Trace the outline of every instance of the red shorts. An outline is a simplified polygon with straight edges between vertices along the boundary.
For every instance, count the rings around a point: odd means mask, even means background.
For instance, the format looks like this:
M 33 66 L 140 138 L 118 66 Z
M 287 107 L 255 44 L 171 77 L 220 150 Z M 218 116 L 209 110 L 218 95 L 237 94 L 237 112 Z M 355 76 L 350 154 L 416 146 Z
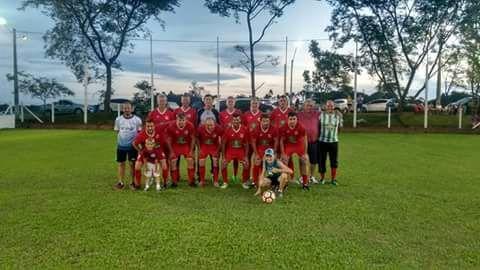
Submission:
M 180 156 L 184 156 L 186 158 L 192 158 L 190 149 L 189 145 L 173 145 L 172 148 L 173 152 L 178 159 Z
M 215 145 L 200 145 L 199 158 L 200 159 L 204 159 L 208 157 L 209 156 L 213 157 L 217 157 L 219 156 L 218 147 Z
M 286 147 L 285 150 L 285 154 L 289 157 L 290 157 L 294 154 L 298 154 L 296 155 L 301 156 L 305 155 L 305 151 L 304 147 L 297 146 L 294 146 L 290 147 Z
M 233 160 L 238 160 L 243 161 L 245 158 L 245 153 L 244 149 L 227 149 L 225 155 L 225 161 L 228 162 L 232 161 Z

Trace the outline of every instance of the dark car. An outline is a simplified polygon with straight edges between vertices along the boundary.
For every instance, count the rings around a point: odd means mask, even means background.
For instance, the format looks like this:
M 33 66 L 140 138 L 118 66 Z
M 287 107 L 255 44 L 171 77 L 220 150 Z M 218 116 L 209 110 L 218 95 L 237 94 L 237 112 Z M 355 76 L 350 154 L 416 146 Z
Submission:
M 235 107 L 241 111 L 243 114 L 243 112 L 247 112 L 250 108 L 250 103 L 251 99 L 249 98 L 236 98 L 236 103 Z M 263 112 L 270 112 L 272 111 L 274 107 L 273 106 L 266 103 L 265 101 L 261 100 L 260 103 L 260 110 Z M 215 105 L 215 108 L 220 111 L 222 111 L 226 109 L 226 99 L 218 99 Z

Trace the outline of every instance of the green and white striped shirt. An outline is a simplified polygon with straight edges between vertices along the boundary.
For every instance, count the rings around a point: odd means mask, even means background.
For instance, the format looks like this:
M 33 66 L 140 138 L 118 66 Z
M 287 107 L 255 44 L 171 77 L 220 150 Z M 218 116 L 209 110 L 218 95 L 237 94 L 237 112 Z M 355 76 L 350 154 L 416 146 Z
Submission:
M 329 143 L 338 142 L 338 128 L 343 126 L 343 118 L 341 113 L 337 112 L 330 113 L 322 112 L 319 118 L 320 122 L 320 131 L 319 142 L 325 142 Z

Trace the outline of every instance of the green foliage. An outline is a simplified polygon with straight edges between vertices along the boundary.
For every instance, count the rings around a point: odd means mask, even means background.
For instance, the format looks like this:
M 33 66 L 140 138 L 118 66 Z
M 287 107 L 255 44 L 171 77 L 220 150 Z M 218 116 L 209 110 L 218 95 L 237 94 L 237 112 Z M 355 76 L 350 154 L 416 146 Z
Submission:
M 348 41 L 355 41 L 359 43 L 363 61 L 367 66 L 370 74 L 378 78 L 379 82 L 379 88 L 387 91 L 396 96 L 401 104 L 412 90 L 413 84 L 417 75 L 421 76 L 425 73 L 418 73 L 420 66 L 426 62 L 427 54 L 435 52 L 434 60 L 429 69 L 429 78 L 437 68 L 439 57 L 453 45 L 452 37 L 458 35 L 458 28 L 461 23 L 466 0 L 400 0 L 384 1 L 362 0 L 327 0 L 333 7 L 331 24 L 327 29 L 336 47 L 344 47 Z
M 85 64 L 94 72 L 93 76 L 97 78 L 106 78 L 106 85 L 104 107 L 110 108 L 110 98 L 112 94 L 112 68 L 120 68 L 121 64 L 117 59 L 125 48 L 133 49 L 134 44 L 132 39 L 140 37 L 149 32 L 145 24 L 153 17 L 163 25 L 160 15 L 163 11 L 172 12 L 179 4 L 179 0 L 134 0 L 112 1 L 90 0 L 23 0 L 22 9 L 30 7 L 39 8 L 54 21 L 54 27 L 43 36 L 46 43 L 46 56 L 62 60 L 73 72 L 79 81 L 83 79 Z M 104 71 L 99 69 L 99 65 L 105 67 Z
M 59 97 L 66 96 L 73 96 L 74 92 L 61 83 L 55 79 L 51 79 L 44 77 L 36 77 L 31 74 L 23 72 L 18 72 L 18 76 L 19 88 L 21 92 L 31 96 L 33 98 L 40 99 L 45 106 L 47 100 L 51 99 L 55 99 Z M 14 80 L 13 74 L 7 74 L 7 80 L 12 81 Z
M 305 83 L 305 90 L 309 92 L 329 92 L 333 90 L 343 89 L 347 88 L 351 81 L 351 77 L 350 73 L 354 71 L 354 60 L 352 56 L 339 54 L 326 50 L 321 50 L 317 41 L 312 41 L 309 47 L 309 51 L 314 61 L 315 71 L 304 71 L 303 75 Z
M 339 186 L 313 186 L 311 192 L 303 192 L 298 185 L 292 183 L 283 198 L 267 206 L 249 192 L 236 185 L 224 191 L 209 186 L 204 189 L 191 189 L 182 181 L 179 188 L 159 193 L 151 192 L 114 191 L 111 187 L 116 180 L 115 147 L 115 133 L 106 131 L 36 130 L 0 131 L 1 164 L 0 179 L 0 216 L 0 265 L 7 269 L 119 269 L 371 269 L 376 268 L 399 269 L 477 269 L 480 265 L 480 221 L 478 217 L 480 182 L 478 167 L 478 137 L 455 135 L 343 134 L 341 138 Z

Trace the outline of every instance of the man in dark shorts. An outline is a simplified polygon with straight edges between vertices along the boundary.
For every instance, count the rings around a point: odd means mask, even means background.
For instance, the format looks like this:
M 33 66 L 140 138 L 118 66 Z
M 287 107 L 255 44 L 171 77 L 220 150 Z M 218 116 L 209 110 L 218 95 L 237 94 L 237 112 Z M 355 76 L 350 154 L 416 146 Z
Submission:
M 132 183 L 131 185 L 133 189 L 135 186 L 133 179 L 134 171 L 134 164 L 137 156 L 137 152 L 132 145 L 132 141 L 133 142 L 138 132 L 142 127 L 142 122 L 140 118 L 132 114 L 132 106 L 130 102 L 123 103 L 123 114 L 115 119 L 114 131 L 118 131 L 117 139 L 117 143 L 116 160 L 118 164 L 118 181 L 114 188 L 120 189 L 124 189 L 125 172 L 126 166 L 125 164 L 128 159 L 130 166 L 132 178 Z
M 320 113 L 315 107 L 315 101 L 311 99 L 307 99 L 304 104 L 303 111 L 298 113 L 298 119 L 300 124 L 302 124 L 306 131 L 307 135 L 308 144 L 307 151 L 309 157 L 310 167 L 309 165 L 310 173 L 310 182 L 313 184 L 317 184 L 319 183 L 313 174 L 316 171 L 315 166 L 318 165 L 319 155 L 318 149 L 319 127 L 319 119 Z

